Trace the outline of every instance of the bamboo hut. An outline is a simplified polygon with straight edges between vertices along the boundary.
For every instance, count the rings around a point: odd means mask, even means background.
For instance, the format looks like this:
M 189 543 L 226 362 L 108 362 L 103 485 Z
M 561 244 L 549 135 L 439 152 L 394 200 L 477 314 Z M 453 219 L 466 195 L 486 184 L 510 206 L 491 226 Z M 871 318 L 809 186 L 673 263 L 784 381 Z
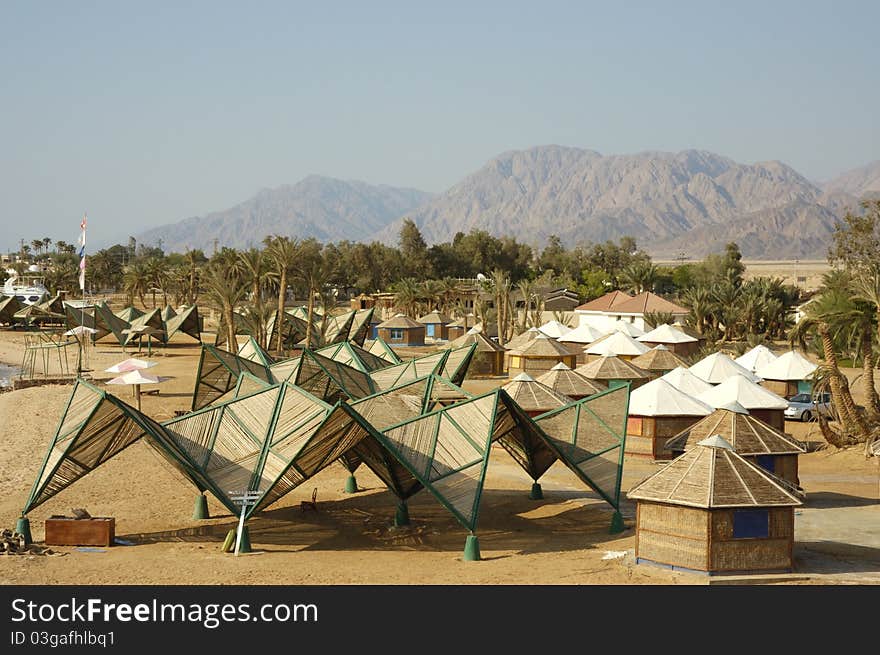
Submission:
M 447 316 L 437 311 L 434 311 L 417 319 L 418 322 L 424 324 L 426 336 L 436 340 L 448 340 L 448 325 L 453 321 Z
M 392 346 L 423 346 L 425 343 L 425 326 L 422 324 L 402 314 L 398 314 L 390 319 L 378 325 L 377 330 L 378 338 L 383 340 Z
M 791 571 L 793 566 L 794 522 L 794 507 L 802 505 L 801 494 L 787 483 L 737 454 L 726 440 L 718 435 L 702 441 L 629 491 L 628 498 L 637 501 L 635 554 L 637 563 L 652 563 L 710 574 L 744 572 Z
M 572 368 L 576 365 L 576 355 L 563 344 L 540 333 L 529 343 L 522 347 L 508 350 L 508 369 L 511 374 L 523 372 L 538 372 L 542 373 L 549 370 L 558 363 L 563 363 Z
M 773 361 L 762 366 L 755 372 L 763 379 L 761 385 L 781 396 L 786 398 L 800 393 L 812 394 L 812 376 L 818 367 L 797 351 L 793 350 L 780 356 Z
M 702 401 L 716 408 L 722 407 L 734 402 L 745 408 L 752 415 L 767 423 L 779 431 L 784 431 L 785 420 L 784 411 L 788 405 L 786 399 L 774 393 L 768 389 L 738 375 L 734 375 L 715 387 L 697 396 Z
M 731 376 L 740 375 L 753 382 L 758 382 L 759 378 L 754 374 L 745 368 L 736 363 L 727 355 L 721 352 L 717 352 L 709 355 L 690 367 L 690 371 L 695 375 L 705 381 L 711 384 L 720 384 Z
M 536 380 L 526 373 L 521 373 L 502 387 L 518 406 L 524 410 L 528 415 L 533 417 L 567 405 L 573 402 L 571 398 L 557 392 Z
M 556 320 L 551 320 L 538 327 L 539 331 L 551 338 L 557 339 L 572 331 L 572 328 Z
M 666 447 L 667 440 L 711 413 L 713 408 L 681 391 L 662 379 L 655 379 L 637 389 L 630 394 L 627 423 L 625 452 L 630 455 L 641 457 L 648 457 L 654 460 L 671 459 L 674 455 Z
M 635 338 L 640 342 L 650 347 L 654 347 L 660 345 L 664 346 L 674 353 L 683 357 L 687 357 L 696 352 L 699 346 L 699 340 L 668 324 L 663 324 L 648 332 Z
M 680 366 L 662 376 L 662 378 L 680 390 L 690 395 L 695 397 L 712 388 L 712 385 L 697 377 L 686 367 Z
M 494 341 L 486 337 L 479 331 L 471 329 L 466 334 L 443 346 L 443 348 L 458 348 L 472 344 L 476 344 L 476 348 L 468 370 L 470 376 L 500 376 L 504 374 L 505 348 Z
M 468 314 L 462 318 L 448 323 L 446 327 L 447 335 L 447 339 L 451 341 L 464 335 L 469 330 L 477 325 L 476 317 L 472 314 Z
M 575 400 L 580 399 L 603 391 L 605 387 L 581 375 L 563 363 L 560 363 L 536 379 L 554 391 Z
M 760 344 L 733 360 L 738 364 L 742 366 L 753 373 L 756 373 L 759 368 L 774 361 L 777 357 L 770 349 Z
M 603 356 L 610 355 L 615 355 L 621 359 L 630 360 L 649 351 L 649 347 L 637 341 L 631 336 L 623 332 L 615 331 L 584 349 L 588 362 Z
M 630 362 L 613 355 L 609 355 L 575 368 L 575 372 L 591 380 L 603 383 L 609 388 L 631 384 L 631 388 L 635 389 L 650 380 L 651 374 Z
M 651 372 L 655 377 L 659 377 L 679 367 L 687 366 L 687 363 L 661 343 L 647 352 L 632 359 L 632 363 L 642 368 Z
M 666 441 L 666 448 L 676 456 L 691 449 L 699 442 L 711 435 L 719 435 L 729 442 L 737 454 L 794 485 L 799 485 L 798 472 L 798 456 L 806 451 L 804 445 L 756 417 L 738 403 L 732 403 L 716 409 L 709 415 L 690 426 Z

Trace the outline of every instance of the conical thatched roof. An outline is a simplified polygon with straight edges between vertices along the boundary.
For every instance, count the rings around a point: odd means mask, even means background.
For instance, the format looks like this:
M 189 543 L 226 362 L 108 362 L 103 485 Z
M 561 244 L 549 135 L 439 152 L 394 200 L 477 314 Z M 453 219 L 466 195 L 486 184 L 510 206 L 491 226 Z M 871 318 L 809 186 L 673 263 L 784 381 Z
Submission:
M 665 344 L 691 343 L 699 341 L 697 339 L 668 324 L 664 324 L 638 337 L 637 340 L 644 343 L 645 342 Z
M 572 399 L 555 391 L 522 372 L 502 387 L 524 411 L 548 411 L 572 403 Z
M 395 316 L 378 325 L 378 328 L 423 328 L 424 325 L 402 314 L 396 314 Z
M 661 377 L 662 378 L 680 390 L 692 396 L 696 396 L 712 388 L 712 385 L 697 377 L 687 368 L 682 365 L 670 371 Z
M 575 354 L 566 346 L 540 332 L 537 336 L 525 345 L 508 351 L 512 355 L 519 355 L 529 357 L 554 357 L 571 356 Z
M 725 408 L 718 408 L 703 419 L 666 441 L 666 448 L 675 452 L 686 452 L 702 440 L 713 435 L 719 435 L 729 442 L 737 453 L 744 456 L 769 454 L 767 455 L 797 454 L 806 452 L 806 448 L 800 443 L 757 418 L 742 411 L 735 411 Z
M 552 320 L 545 323 L 538 328 L 542 333 L 552 338 L 558 338 L 572 331 L 572 328 L 556 320 Z
M 756 374 L 765 379 L 772 380 L 784 380 L 788 381 L 803 380 L 810 378 L 818 367 L 803 356 L 800 352 L 792 350 L 783 354 L 773 361 L 766 364 L 757 370 Z
M 647 352 L 631 360 L 636 365 L 647 370 L 664 371 L 671 371 L 678 367 L 682 367 L 687 366 L 686 362 L 667 348 L 662 343 Z
M 585 348 L 584 353 L 591 355 L 614 355 L 635 356 L 647 353 L 651 348 L 637 341 L 632 336 L 616 330 L 615 332 Z
M 721 352 L 717 352 L 709 355 L 690 367 L 690 371 L 695 375 L 703 380 L 712 384 L 718 384 L 730 377 L 739 374 L 756 383 L 760 379 L 750 371 L 736 363 L 727 355 Z
M 613 379 L 630 380 L 648 378 L 652 376 L 649 372 L 629 362 L 614 356 L 602 356 L 600 358 L 576 368 L 574 371 L 592 380 L 609 380 Z
M 525 346 L 538 336 L 541 332 L 538 328 L 532 327 L 509 340 L 506 344 L 506 347 L 510 350 L 515 350 Z
M 507 349 L 496 342 L 488 338 L 481 332 L 477 330 L 471 329 L 463 335 L 455 339 L 441 348 L 445 349 L 452 348 L 457 348 L 475 343 L 477 344 L 476 352 L 502 352 Z
M 716 408 L 721 407 L 733 401 L 737 402 L 748 410 L 761 409 L 785 409 L 788 405 L 786 399 L 774 393 L 768 389 L 745 378 L 740 375 L 734 375 L 723 382 L 699 395 L 698 399 Z
M 774 361 L 778 357 L 770 349 L 763 345 L 758 345 L 748 351 L 733 361 L 754 373 L 761 367 Z
M 537 378 L 538 381 L 557 392 L 566 396 L 572 397 L 587 396 L 604 391 L 604 389 L 585 377 L 570 368 L 563 363 L 559 363 L 542 375 Z
M 628 414 L 638 416 L 706 416 L 712 413 L 713 408 L 699 400 L 679 390 L 667 382 L 658 378 L 632 391 L 630 397 Z
M 592 343 L 606 334 L 587 324 L 583 324 L 560 337 L 556 340 L 565 343 L 579 344 L 586 345 Z
M 436 311 L 430 313 L 418 318 L 417 321 L 424 324 L 448 324 L 451 322 L 451 318 L 446 315 Z
M 633 500 L 640 500 L 703 508 L 797 506 L 803 503 L 791 485 L 734 452 L 731 445 L 721 437 L 714 436 L 700 442 L 694 447 L 630 490 L 627 497 Z

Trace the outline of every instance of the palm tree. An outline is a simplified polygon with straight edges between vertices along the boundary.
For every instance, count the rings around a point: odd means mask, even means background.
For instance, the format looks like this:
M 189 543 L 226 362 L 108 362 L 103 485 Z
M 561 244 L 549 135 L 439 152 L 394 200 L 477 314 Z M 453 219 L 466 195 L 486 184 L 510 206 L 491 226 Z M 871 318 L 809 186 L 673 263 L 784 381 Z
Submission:
M 823 428 L 823 436 L 833 445 L 840 447 L 852 442 L 848 434 L 857 433 L 856 441 L 862 441 L 870 438 L 868 427 L 857 409 L 850 393 L 847 380 L 840 370 L 834 342 L 834 335 L 848 328 L 851 317 L 846 302 L 848 298 L 831 289 L 826 289 L 808 305 L 806 316 L 796 326 L 789 337 L 792 342 L 797 341 L 803 345 L 805 335 L 812 331 L 816 331 L 821 339 L 826 376 L 830 387 L 833 401 L 840 414 L 843 434 L 839 434 L 829 429 Z
M 510 297 L 512 288 L 512 284 L 509 275 L 505 272 L 499 269 L 493 269 L 491 276 L 493 291 L 494 289 L 498 337 L 498 343 L 503 346 L 506 341 L 506 336 L 508 332 L 508 326 L 510 319 Z
M 142 307 L 146 308 L 145 298 L 145 294 L 150 288 L 150 277 L 148 268 L 143 260 L 137 259 L 127 266 L 124 273 L 123 280 L 124 289 L 132 301 L 135 295 L 136 295 L 140 301 Z
M 266 287 L 270 272 L 267 259 L 263 251 L 251 247 L 249 250 L 238 252 L 238 259 L 239 268 L 243 275 L 244 280 L 250 283 L 251 287 L 251 298 L 252 302 L 256 302 L 261 296 L 263 291 Z
M 185 262 L 188 268 L 188 283 L 187 288 L 188 304 L 193 305 L 196 303 L 198 296 L 198 276 L 199 266 L 207 260 L 202 250 L 198 249 L 191 250 L 187 248 L 184 257 Z
M 443 294 L 445 287 L 440 281 L 432 279 L 428 279 L 422 282 L 422 290 L 421 294 L 426 303 L 425 309 L 427 314 L 433 311 L 441 304 Z
M 526 278 L 518 283 L 516 287 L 523 299 L 524 305 L 522 315 L 517 314 L 517 332 L 521 333 L 526 330 L 532 304 L 534 304 L 537 309 L 540 303 L 540 297 L 537 291 L 537 284 L 533 281 Z
M 853 279 L 851 284 L 855 298 L 873 305 L 878 333 L 878 341 L 880 341 L 880 270 L 875 269 L 860 271 Z M 872 339 L 863 339 L 862 347 L 864 378 L 865 389 L 872 420 L 876 421 L 880 420 L 880 400 L 876 389 L 873 370 L 874 366 L 873 343 Z
M 709 318 L 713 310 L 714 305 L 711 292 L 706 286 L 695 286 L 684 291 L 681 298 L 682 302 L 690 309 L 690 317 L 696 330 L 701 334 L 706 334 L 709 323 Z
M 48 237 L 44 237 L 42 240 L 42 244 L 43 250 L 44 253 L 48 254 L 49 250 L 49 246 L 51 245 L 52 241 L 52 239 Z
M 333 271 L 331 264 L 317 253 L 317 256 L 307 257 L 295 266 L 294 272 L 298 279 L 302 281 L 308 290 L 306 340 L 307 347 L 312 347 L 315 302 L 315 298 L 321 294 L 332 275 Z M 325 312 L 324 319 L 329 318 Z
M 43 247 L 43 243 L 42 239 L 34 239 L 30 242 L 32 247 L 35 252 L 35 256 L 38 257 L 41 253 Z
M 658 277 L 658 271 L 657 266 L 647 261 L 637 260 L 623 269 L 620 274 L 620 280 L 625 286 L 629 290 L 636 294 L 639 294 L 645 291 L 653 291 L 656 282 Z
M 275 327 L 277 334 L 276 356 L 283 357 L 283 326 L 284 308 L 288 284 L 288 277 L 300 254 L 300 241 L 285 236 L 274 235 L 267 237 L 264 241 L 266 248 L 266 253 L 274 269 L 273 273 L 277 278 L 279 286 Z M 272 335 L 268 335 L 271 342 Z
M 225 334 L 226 349 L 231 352 L 237 352 L 237 343 L 235 333 L 235 307 L 241 300 L 245 293 L 246 286 L 242 282 L 239 272 L 232 266 L 215 263 L 207 267 L 204 280 L 208 302 L 220 312 L 226 335 Z
M 418 282 L 415 278 L 409 277 L 397 281 L 393 287 L 395 293 L 394 300 L 395 307 L 402 309 L 405 314 L 413 318 L 417 312 L 417 308 L 419 301 L 422 296 L 422 291 Z

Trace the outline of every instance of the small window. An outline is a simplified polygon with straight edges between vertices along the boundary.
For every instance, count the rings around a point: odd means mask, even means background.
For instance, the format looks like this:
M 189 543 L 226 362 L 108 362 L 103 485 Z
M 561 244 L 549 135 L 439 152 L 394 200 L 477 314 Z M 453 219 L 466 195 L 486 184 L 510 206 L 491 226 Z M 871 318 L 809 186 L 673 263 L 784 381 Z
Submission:
M 764 469 L 770 472 L 775 472 L 775 455 L 758 455 L 757 458 L 757 464 Z
M 733 536 L 735 539 L 742 538 L 765 538 L 769 536 L 769 510 L 740 510 L 734 511 L 733 522 Z
M 400 328 L 390 328 L 390 336 L 391 340 L 403 340 L 404 336 L 404 330 Z

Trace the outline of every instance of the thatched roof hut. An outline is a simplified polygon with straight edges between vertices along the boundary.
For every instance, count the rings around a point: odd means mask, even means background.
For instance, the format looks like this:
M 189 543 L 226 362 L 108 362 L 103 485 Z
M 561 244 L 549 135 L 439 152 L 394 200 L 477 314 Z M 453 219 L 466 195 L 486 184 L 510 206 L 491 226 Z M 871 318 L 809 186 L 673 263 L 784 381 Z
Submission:
M 632 359 L 632 363 L 659 376 L 667 373 L 679 367 L 687 366 L 686 362 L 661 343 L 647 352 Z
M 519 349 L 525 346 L 529 343 L 541 333 L 539 329 L 534 327 L 528 329 L 506 342 L 505 346 L 508 350 L 515 349 Z
M 780 431 L 784 431 L 785 420 L 784 411 L 788 405 L 786 399 L 774 393 L 768 389 L 746 379 L 739 375 L 734 375 L 715 387 L 699 395 L 699 399 L 715 408 L 724 407 L 731 403 L 736 402 L 752 414 Z
M 733 361 L 727 354 L 720 352 L 716 352 L 709 355 L 690 367 L 690 371 L 698 377 L 711 384 L 719 384 L 728 378 L 735 375 L 740 375 L 755 383 L 760 379 L 751 372 Z
M 487 337 L 480 331 L 471 329 L 464 335 L 441 347 L 444 348 L 458 348 L 472 344 L 476 344 L 476 348 L 468 370 L 468 375 L 498 376 L 503 375 L 504 370 L 505 348 Z
M 510 372 L 547 371 L 560 362 L 573 368 L 576 363 L 576 355 L 565 345 L 540 333 L 532 341 L 521 347 L 508 350 L 508 367 Z
M 797 351 L 791 350 L 778 357 L 773 361 L 761 366 L 755 373 L 763 379 L 761 384 L 775 393 L 784 397 L 789 397 L 798 393 L 812 393 L 812 376 L 818 367 Z
M 422 346 L 425 342 L 425 325 L 414 320 L 402 314 L 397 314 L 377 326 L 377 336 L 392 346 Z
M 556 392 L 576 400 L 604 391 L 605 387 L 581 375 L 563 363 L 559 363 L 547 372 L 537 378 L 537 381 L 552 389 Z
M 502 387 L 519 406 L 530 416 L 536 416 L 572 403 L 573 399 L 557 392 L 525 373 L 521 373 Z
M 713 434 L 629 491 L 628 498 L 637 501 L 635 554 L 637 562 L 657 563 L 672 567 L 709 573 L 759 571 L 790 571 L 793 565 L 794 507 L 802 505 L 801 494 L 794 487 L 737 454 L 726 440 Z
M 633 389 L 649 381 L 651 373 L 614 355 L 608 355 L 600 358 L 576 368 L 575 371 L 588 379 L 605 383 L 609 388 L 631 382 Z
M 711 407 L 674 387 L 663 379 L 655 379 L 630 393 L 627 426 L 626 452 L 631 455 L 659 459 L 671 459 L 674 454 L 665 447 L 669 437 L 679 433 L 713 411 Z
M 756 464 L 793 484 L 798 485 L 798 456 L 806 451 L 804 445 L 751 414 L 737 402 L 716 409 L 710 414 L 666 441 L 665 447 L 676 455 L 689 450 L 702 440 L 713 435 L 719 435 L 729 442 L 737 453 Z

